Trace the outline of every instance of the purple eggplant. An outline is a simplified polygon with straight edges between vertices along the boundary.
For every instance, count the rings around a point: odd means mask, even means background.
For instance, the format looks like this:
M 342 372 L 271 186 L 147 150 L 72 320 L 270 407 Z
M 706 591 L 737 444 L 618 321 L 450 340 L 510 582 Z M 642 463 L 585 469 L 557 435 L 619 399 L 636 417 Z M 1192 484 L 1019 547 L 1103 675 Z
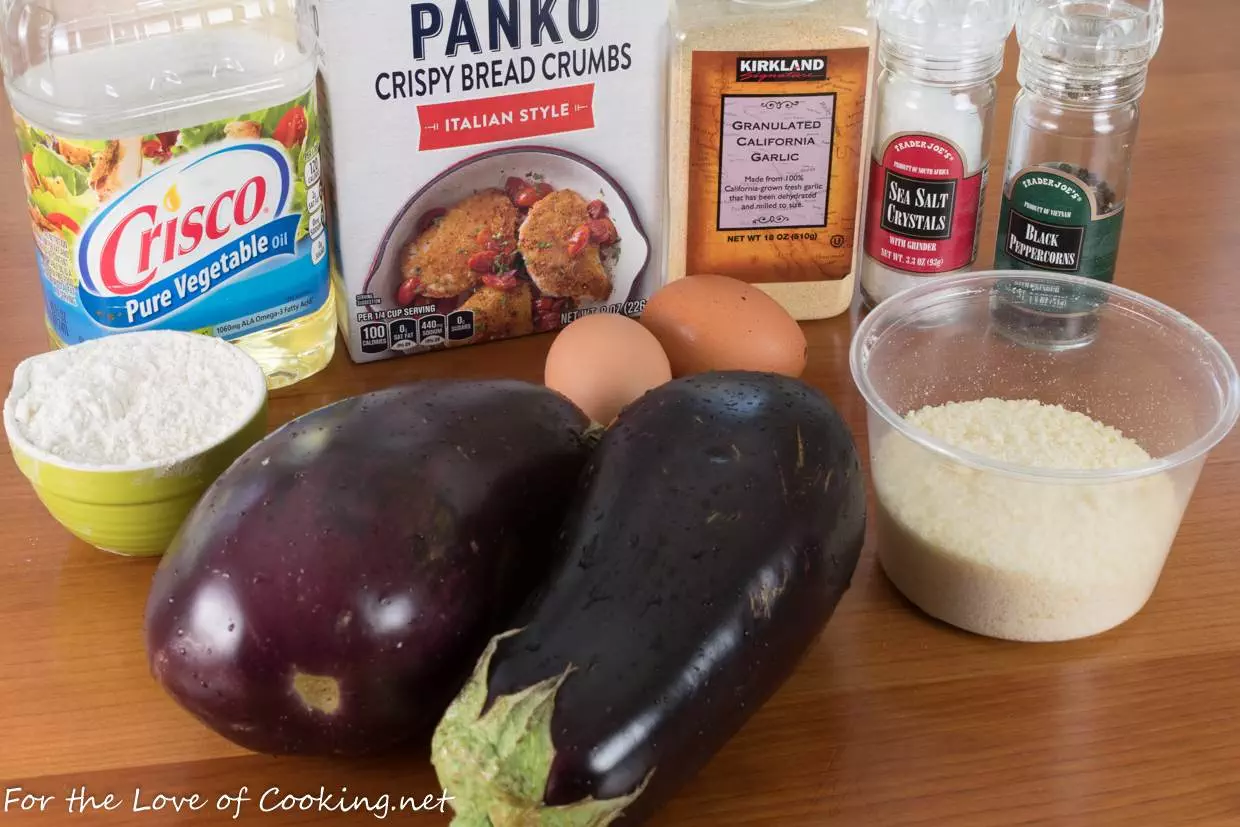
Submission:
M 588 418 L 564 398 L 544 388 L 519 382 L 427 381 L 343 401 L 297 419 L 255 446 L 213 485 L 187 521 L 156 574 L 146 610 L 146 643 L 152 674 L 177 702 L 217 733 L 253 751 L 274 754 L 360 755 L 383 752 L 427 737 L 493 634 L 506 628 L 518 608 L 549 571 L 561 519 L 593 444 Z
M 562 550 L 554 572 L 506 632 L 494 638 L 434 735 L 431 754 L 441 781 L 452 793 L 459 824 L 471 827 L 594 827 L 611 823 L 639 824 L 689 780 L 784 682 L 823 629 L 851 582 L 863 543 L 866 520 L 865 487 L 852 435 L 826 397 L 799 381 L 767 374 L 717 373 L 678 380 L 653 390 L 620 414 L 590 459 L 561 538 Z

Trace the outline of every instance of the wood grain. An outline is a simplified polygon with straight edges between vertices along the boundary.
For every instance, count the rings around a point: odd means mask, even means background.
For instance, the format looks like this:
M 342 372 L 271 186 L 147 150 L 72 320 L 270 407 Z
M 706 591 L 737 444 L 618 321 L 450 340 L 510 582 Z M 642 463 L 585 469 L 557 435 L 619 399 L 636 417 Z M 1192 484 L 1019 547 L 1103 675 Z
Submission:
M 658 819 L 657 825 L 835 825 L 839 827 L 934 827 L 1240 825 L 1240 462 L 1240 445 L 1233 437 L 1214 453 L 1161 583 L 1146 611 L 1117 631 L 1080 643 L 1028 647 L 972 637 L 926 619 L 901 600 L 876 569 L 868 547 L 852 590 L 820 643 L 785 688 Z M 425 758 L 347 763 L 267 758 L 246 754 L 196 724 L 160 693 L 146 672 L 140 634 L 142 607 L 154 564 L 110 558 L 69 538 L 42 510 L 4 450 L 0 472 L 0 789 L 14 786 L 57 797 L 43 814 L 0 813 L 3 823 L 73 824 L 65 799 L 72 788 L 119 796 L 121 807 L 88 823 L 226 823 L 229 814 L 214 811 L 216 796 L 248 787 L 243 824 L 364 824 L 372 815 L 325 812 L 260 813 L 259 798 L 269 787 L 291 792 L 341 791 L 423 797 L 439 790 Z M 1147 94 L 1118 280 L 1188 313 L 1235 351 L 1240 342 L 1240 293 L 1234 285 L 1240 242 L 1235 216 L 1240 190 L 1240 54 L 1232 35 L 1240 29 L 1240 6 L 1229 0 L 1175 0 Z M 277 423 L 347 395 L 430 376 L 509 377 L 539 380 L 547 336 L 358 368 L 339 355 L 327 373 L 276 395 L 272 412 Z M 6 138 L 0 188 L 1 371 L 46 346 L 14 143 Z M 807 379 L 831 395 L 865 445 L 865 410 L 847 373 L 847 349 L 857 314 L 807 326 L 813 349 Z M 201 794 L 211 805 L 191 817 L 131 810 L 136 788 L 147 804 L 155 793 Z M 1006 127 L 999 128 L 984 239 L 993 239 Z M 1005 77 L 998 121 L 1006 124 L 1013 92 L 1013 49 Z M 446 825 L 444 814 L 393 815 L 390 821 Z

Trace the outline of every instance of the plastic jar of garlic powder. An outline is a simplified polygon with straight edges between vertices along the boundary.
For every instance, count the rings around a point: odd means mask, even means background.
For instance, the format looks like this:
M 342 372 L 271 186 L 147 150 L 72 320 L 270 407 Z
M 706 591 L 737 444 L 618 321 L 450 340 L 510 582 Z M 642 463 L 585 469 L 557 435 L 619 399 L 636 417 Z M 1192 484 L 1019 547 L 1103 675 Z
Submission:
M 677 0 L 674 6 L 669 99 L 669 282 L 693 274 L 719 274 L 751 283 L 773 296 L 798 320 L 829 318 L 846 311 L 851 304 L 859 262 L 860 186 L 868 141 L 867 95 L 872 67 L 872 38 L 864 0 Z

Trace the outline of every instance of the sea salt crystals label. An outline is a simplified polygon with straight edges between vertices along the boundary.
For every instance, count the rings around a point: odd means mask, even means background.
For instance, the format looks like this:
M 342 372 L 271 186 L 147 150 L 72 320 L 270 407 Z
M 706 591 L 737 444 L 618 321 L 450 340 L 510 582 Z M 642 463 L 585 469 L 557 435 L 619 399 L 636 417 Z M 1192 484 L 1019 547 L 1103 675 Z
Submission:
M 941 274 L 970 266 L 976 257 L 982 206 L 988 168 L 984 166 L 972 173 L 968 172 L 963 154 L 953 142 L 935 135 L 914 133 L 894 136 L 872 161 L 866 225 L 866 255 L 889 268 L 913 274 Z

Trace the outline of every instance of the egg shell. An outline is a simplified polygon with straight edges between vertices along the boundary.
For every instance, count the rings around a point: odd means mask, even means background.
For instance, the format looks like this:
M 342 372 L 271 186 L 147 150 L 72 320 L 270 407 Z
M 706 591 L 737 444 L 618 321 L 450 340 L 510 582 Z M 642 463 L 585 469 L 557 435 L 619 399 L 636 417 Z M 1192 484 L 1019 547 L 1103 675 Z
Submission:
M 581 317 L 562 330 L 551 346 L 545 366 L 545 385 L 569 398 L 595 422 L 604 425 L 610 424 L 622 409 L 642 396 L 648 391 L 671 380 L 672 376 L 668 357 L 654 335 L 636 320 L 622 315 L 604 313 Z
M 658 291 L 648 302 L 641 321 L 657 338 L 668 355 L 675 377 L 715 371 L 743 370 L 775 373 L 798 378 L 804 373 L 808 356 L 808 345 L 801 326 L 777 301 L 753 285 L 731 278 L 714 275 L 694 275 L 675 281 Z

